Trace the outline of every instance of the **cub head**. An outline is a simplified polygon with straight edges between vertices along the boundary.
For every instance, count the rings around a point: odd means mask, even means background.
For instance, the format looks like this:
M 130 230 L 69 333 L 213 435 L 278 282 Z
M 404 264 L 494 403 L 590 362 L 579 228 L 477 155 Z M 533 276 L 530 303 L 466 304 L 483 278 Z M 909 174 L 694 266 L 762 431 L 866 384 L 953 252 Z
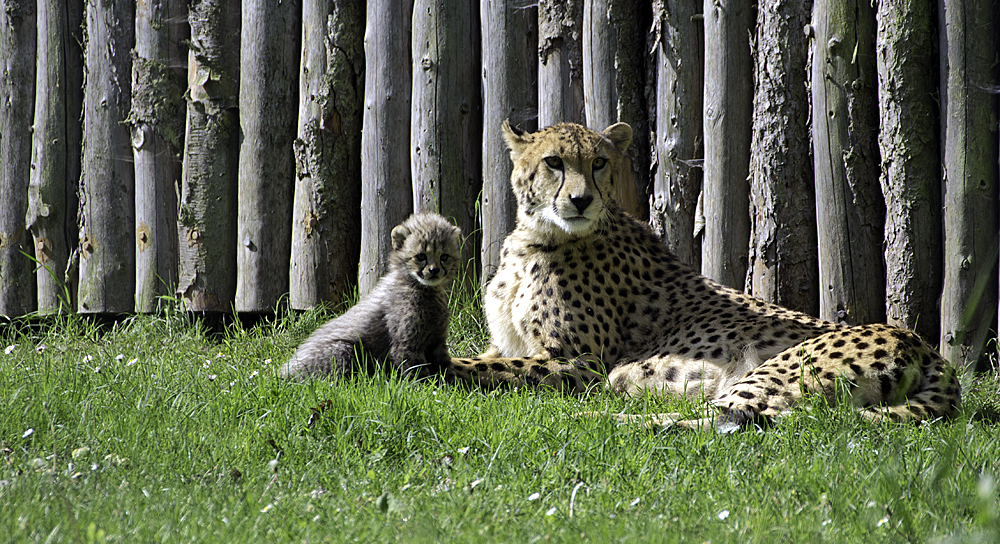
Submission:
M 605 209 L 607 200 L 611 198 L 614 179 L 623 164 L 623 154 L 632 140 L 632 129 L 626 123 L 617 123 L 599 133 L 576 124 L 558 124 L 535 133 L 528 133 L 514 128 L 506 120 L 502 125 L 502 130 L 514 164 L 511 181 L 518 205 L 518 223 L 548 237 L 557 236 L 575 238 L 588 235 L 594 230 Z
M 391 231 L 391 238 L 393 250 L 390 259 L 392 267 L 406 272 L 421 284 L 433 287 L 454 279 L 461 265 L 461 230 L 439 215 L 431 213 L 415 213 Z

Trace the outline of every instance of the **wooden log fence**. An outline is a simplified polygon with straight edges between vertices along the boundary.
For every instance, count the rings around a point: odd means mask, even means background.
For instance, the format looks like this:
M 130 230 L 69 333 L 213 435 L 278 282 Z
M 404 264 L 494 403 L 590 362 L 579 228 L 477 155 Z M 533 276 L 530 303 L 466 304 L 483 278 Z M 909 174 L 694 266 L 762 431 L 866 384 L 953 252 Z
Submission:
M 599 129 L 619 120 L 632 124 L 635 136 L 616 198 L 650 225 L 677 255 L 716 280 L 802 311 L 849 323 L 890 320 L 940 344 L 950 361 L 967 367 L 996 346 L 998 275 L 998 92 L 996 6 L 989 0 L 938 0 L 935 8 L 910 0 L 800 3 L 784 0 L 759 4 L 696 0 L 581 0 L 561 1 L 481 0 L 478 6 L 457 0 L 151 0 L 134 3 L 103 0 L 1 0 L 0 41 L 0 314 L 8 319 L 66 311 L 97 314 L 155 312 L 165 300 L 196 312 L 259 313 L 340 304 L 356 291 L 367 293 L 385 268 L 389 230 L 416 209 L 445 214 L 466 232 L 467 290 L 487 282 L 499 261 L 501 241 L 514 226 L 515 201 L 508 182 L 511 166 L 498 126 L 505 119 L 525 131 L 567 120 Z

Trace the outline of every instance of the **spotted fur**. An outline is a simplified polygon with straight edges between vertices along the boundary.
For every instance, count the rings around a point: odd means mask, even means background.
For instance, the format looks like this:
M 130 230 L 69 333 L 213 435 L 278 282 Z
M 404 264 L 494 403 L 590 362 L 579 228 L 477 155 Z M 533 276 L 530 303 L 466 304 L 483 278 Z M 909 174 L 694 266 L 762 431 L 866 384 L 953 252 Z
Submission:
M 701 420 L 678 422 L 673 414 L 649 416 L 653 422 L 731 429 L 769 420 L 793 407 L 810 391 L 836 402 L 836 382 L 844 383 L 854 403 L 867 417 L 900 420 L 921 420 L 953 415 L 961 399 L 955 372 L 936 352 L 912 332 L 883 325 L 848 326 L 827 322 L 762 301 L 711 281 L 677 259 L 646 225 L 625 214 L 609 196 L 623 165 L 623 154 L 631 140 L 631 129 L 621 122 L 599 133 L 574 124 L 562 124 L 534 133 L 523 133 L 504 123 L 503 130 L 514 164 L 511 182 L 518 203 L 517 228 L 504 240 L 500 265 L 485 294 L 485 309 L 492 337 L 490 349 L 478 358 L 451 360 L 445 374 L 452 380 L 489 388 L 503 386 L 546 386 L 579 394 L 599 384 L 627 394 L 653 393 L 711 399 L 716 412 Z

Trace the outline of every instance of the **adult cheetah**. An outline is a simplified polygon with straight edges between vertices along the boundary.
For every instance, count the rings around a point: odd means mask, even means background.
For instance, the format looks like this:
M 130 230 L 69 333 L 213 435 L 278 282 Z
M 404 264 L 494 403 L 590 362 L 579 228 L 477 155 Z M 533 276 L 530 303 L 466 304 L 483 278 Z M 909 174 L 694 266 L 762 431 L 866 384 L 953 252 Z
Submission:
M 710 399 L 716 408 L 702 420 L 676 421 L 675 415 L 639 416 L 655 423 L 728 430 L 766 421 L 792 408 L 810 390 L 836 402 L 838 381 L 848 388 L 854 406 L 871 419 L 922 420 L 954 415 L 961 399 L 955 370 L 913 332 L 884 325 L 847 326 L 828 322 L 762 301 L 709 280 L 676 258 L 645 224 L 624 213 L 609 196 L 623 165 L 623 153 L 631 142 L 632 129 L 620 122 L 599 133 L 575 124 L 560 124 L 535 133 L 522 132 L 505 122 L 502 128 L 514 164 L 511 182 L 517 201 L 517 228 L 504 240 L 500 265 L 485 294 L 485 310 L 491 334 L 491 347 L 479 357 L 453 360 L 446 368 L 446 378 L 488 388 L 504 385 L 548 386 L 568 392 L 582 392 L 603 381 L 610 388 L 631 394 L 645 392 Z

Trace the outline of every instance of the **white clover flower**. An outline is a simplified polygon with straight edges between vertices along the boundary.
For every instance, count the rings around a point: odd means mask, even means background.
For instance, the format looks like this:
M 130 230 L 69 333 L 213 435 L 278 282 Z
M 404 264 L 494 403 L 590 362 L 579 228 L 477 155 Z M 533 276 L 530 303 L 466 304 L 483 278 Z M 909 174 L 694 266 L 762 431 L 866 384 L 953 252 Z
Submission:
M 728 510 L 722 510 L 718 515 L 718 519 L 723 520 L 727 519 L 730 515 L 730 511 Z
M 546 516 L 551 516 L 555 514 L 557 510 L 557 508 L 556 507 L 552 507 L 546 512 Z
M 538 500 L 540 497 L 540 493 L 536 492 L 528 496 L 527 500 L 530 502 L 533 501 Z

